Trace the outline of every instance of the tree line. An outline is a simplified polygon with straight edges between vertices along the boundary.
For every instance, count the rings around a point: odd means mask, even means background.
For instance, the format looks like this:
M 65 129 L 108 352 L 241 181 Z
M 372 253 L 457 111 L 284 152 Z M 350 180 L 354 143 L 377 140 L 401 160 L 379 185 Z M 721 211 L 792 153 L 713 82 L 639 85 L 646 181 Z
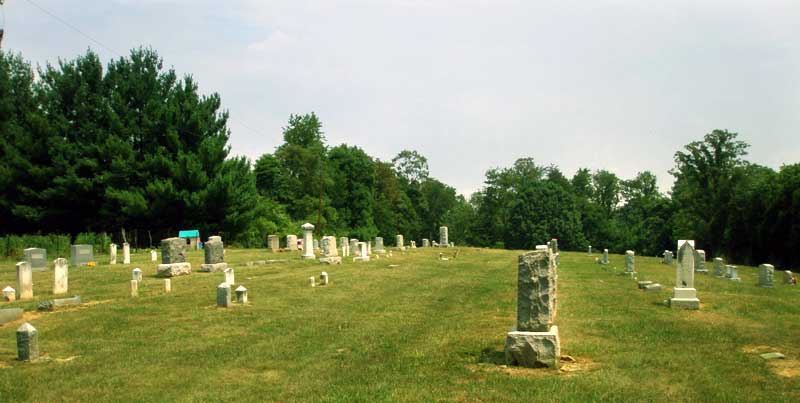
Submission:
M 34 68 L 19 55 L 0 54 L 0 234 L 71 234 L 101 232 L 134 234 L 135 244 L 145 247 L 182 229 L 198 229 L 204 234 L 221 233 L 228 242 L 246 247 L 264 246 L 268 234 L 298 233 L 303 221 L 317 225 L 317 233 L 369 239 L 383 235 L 391 245 L 395 234 L 403 234 L 407 240 L 438 239 L 438 226 L 449 225 L 451 240 L 466 245 L 528 249 L 555 237 L 566 250 L 585 250 L 589 244 L 616 252 L 632 249 L 641 255 L 657 255 L 675 246 L 675 239 L 694 239 L 709 255 L 744 263 L 773 262 L 784 266 L 800 263 L 794 252 L 800 245 L 800 164 L 784 165 L 778 171 L 746 161 L 748 145 L 732 132 L 716 130 L 675 152 L 674 183 L 668 195 L 658 191 L 655 175 L 646 170 L 627 180 L 605 170 L 580 169 L 569 179 L 555 166 L 542 166 L 530 157 L 517 160 L 512 166 L 489 169 L 482 189 L 467 198 L 430 175 L 426 158 L 414 150 L 403 150 L 390 161 L 380 161 L 354 145 L 327 145 L 321 120 L 313 113 L 290 116 L 282 132 L 283 144 L 254 161 L 230 155 L 228 117 L 218 94 L 202 95 L 191 75 L 180 76 L 151 49 L 139 49 L 104 65 L 92 50 L 66 62 Z

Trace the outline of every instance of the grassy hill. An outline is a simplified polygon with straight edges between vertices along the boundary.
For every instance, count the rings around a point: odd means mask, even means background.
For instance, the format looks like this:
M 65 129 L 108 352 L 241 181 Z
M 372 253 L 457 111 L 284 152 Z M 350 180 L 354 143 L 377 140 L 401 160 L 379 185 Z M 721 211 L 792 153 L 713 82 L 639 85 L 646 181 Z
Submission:
M 133 254 L 133 265 L 70 267 L 70 295 L 79 294 L 85 303 L 80 307 L 43 313 L 34 312 L 38 301 L 52 298 L 53 271 L 34 273 L 34 301 L 0 303 L 0 308 L 25 307 L 25 319 L 38 328 L 40 348 L 45 358 L 35 363 L 16 362 L 15 330 L 23 320 L 0 326 L 0 401 L 421 401 L 800 401 L 800 289 L 780 284 L 780 272 L 774 289 L 756 288 L 756 268 L 740 267 L 741 284 L 698 274 L 695 284 L 703 307 L 700 311 L 674 311 L 664 305 L 675 277 L 674 269 L 653 258 L 637 257 L 639 279 L 655 280 L 666 286 L 662 293 L 644 294 L 633 279 L 621 275 L 625 257 L 612 254 L 610 266 L 602 267 L 584 253 L 562 253 L 559 271 L 558 324 L 564 358 L 562 370 L 509 368 L 502 365 L 505 334 L 516 319 L 516 257 L 521 252 L 460 248 L 459 256 L 449 261 L 437 261 L 438 250 L 420 249 L 365 263 L 328 266 L 298 260 L 299 254 L 228 249 L 226 259 L 235 269 L 236 283 L 248 287 L 250 304 L 226 309 L 215 308 L 216 286 L 223 281 L 222 273 L 196 273 L 172 279 L 172 293 L 166 295 L 147 252 Z M 138 299 L 128 298 L 128 284 L 135 265 L 146 273 Z M 16 284 L 13 261 L 0 264 L 0 288 Z M 330 274 L 331 286 L 311 288 L 306 280 L 324 270 Z M 246 261 L 289 258 L 290 262 L 248 267 Z M 767 362 L 757 353 L 781 351 L 787 359 Z M 189 257 L 195 271 L 202 262 L 202 253 L 192 252 Z

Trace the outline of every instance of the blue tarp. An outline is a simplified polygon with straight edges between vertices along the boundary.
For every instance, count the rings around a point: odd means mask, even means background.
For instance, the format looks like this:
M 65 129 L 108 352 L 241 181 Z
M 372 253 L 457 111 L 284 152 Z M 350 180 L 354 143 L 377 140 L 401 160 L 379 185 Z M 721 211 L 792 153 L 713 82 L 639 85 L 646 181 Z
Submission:
M 182 238 L 198 238 L 200 237 L 199 230 L 182 230 L 180 231 L 179 232 L 179 237 Z

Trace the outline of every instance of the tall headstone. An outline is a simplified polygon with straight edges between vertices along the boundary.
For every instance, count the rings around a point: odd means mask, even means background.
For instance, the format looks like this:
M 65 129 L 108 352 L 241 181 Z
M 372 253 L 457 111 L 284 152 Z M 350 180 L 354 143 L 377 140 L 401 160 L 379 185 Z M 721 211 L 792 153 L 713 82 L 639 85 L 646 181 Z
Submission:
M 268 247 L 273 251 L 271 252 L 276 252 L 280 249 L 279 244 L 279 239 L 278 235 L 268 235 Z
M 224 272 L 225 282 L 230 285 L 235 285 L 235 276 L 234 269 L 232 268 L 228 268 L 224 270 Z
M 372 254 L 372 247 L 371 242 L 367 241 L 368 242 L 365 242 L 367 249 L 367 256 L 371 256 Z
M 109 246 L 109 254 L 110 264 L 113 265 L 117 264 L 117 245 L 113 243 L 112 242 Z
M 32 281 L 32 270 L 29 262 L 24 261 L 16 263 L 16 269 L 18 288 L 17 286 L 19 300 L 29 300 L 33 298 Z
M 320 284 L 324 286 L 328 285 L 329 284 L 329 280 L 328 273 L 324 271 L 322 272 L 321 273 L 320 280 Z
M 130 245 L 126 242 L 124 243 L 123 244 L 123 264 L 130 264 Z
M 204 245 L 204 263 L 200 267 L 200 272 L 221 272 L 228 268 L 228 264 L 224 262 L 224 244 L 220 238 L 210 237 L 208 241 Z
M 46 250 L 42 248 L 28 248 L 23 250 L 23 260 L 29 262 L 33 271 L 37 271 L 42 272 L 47 270 L 47 263 Z
M 30 323 L 26 322 L 17 329 L 16 334 L 18 357 L 19 361 L 32 361 L 38 359 L 39 355 L 38 340 L 38 332 Z
M 339 244 L 341 244 L 342 252 L 342 257 L 347 257 L 350 255 L 349 240 L 347 237 L 340 237 L 339 240 Z
M 396 235 L 396 244 L 397 248 L 401 250 L 405 250 L 404 239 L 404 237 L 405 236 L 397 234 L 399 235 Z
M 348 241 L 350 242 L 349 246 L 349 250 L 351 254 L 355 257 L 360 256 L 360 251 L 358 246 L 359 240 L 354 238 L 352 238 Z
M 367 244 L 364 242 L 358 242 L 357 249 L 358 247 L 358 256 L 354 257 L 353 260 L 354 262 L 361 261 L 368 261 L 370 260 L 370 256 L 368 252 Z
M 59 258 L 54 261 L 54 281 L 53 294 L 64 294 L 68 292 L 68 267 L 67 260 L 63 258 Z
M 313 241 L 313 236 L 314 224 L 306 223 L 301 226 L 304 232 L 303 245 L 303 254 L 300 259 L 315 259 L 316 257 L 314 253 Z
M 217 292 L 217 307 L 222 308 L 228 308 L 231 304 L 231 288 L 229 282 L 224 282 L 218 285 Z
M 382 237 L 376 237 L 374 238 L 375 246 L 375 253 L 378 254 L 382 254 L 386 253 L 385 247 L 384 245 L 384 241 Z
M 79 245 L 71 245 L 70 249 L 71 255 L 70 260 L 70 264 L 73 266 L 85 265 L 93 260 L 93 246 L 91 245 L 77 244 Z
M 191 264 L 186 261 L 186 249 L 187 247 L 186 240 L 178 237 L 174 237 L 161 240 L 162 263 L 157 266 L 157 275 L 161 277 L 172 277 L 180 275 L 186 275 L 191 273 Z
M 422 241 L 422 247 L 430 247 L 430 240 L 426 238 L 423 238 Z
M 603 254 L 601 262 L 603 264 L 609 264 L 609 254 L 608 249 L 604 249 L 603 252 Z
M 557 311 L 557 272 L 553 255 L 549 249 L 528 252 L 519 256 L 518 267 L 518 298 L 517 321 L 515 329 L 508 333 L 505 345 L 505 352 L 506 362 L 510 365 L 518 365 L 526 367 L 543 367 L 558 368 L 560 359 L 560 344 L 557 327 L 554 323 Z
M 705 251 L 699 249 L 695 251 L 695 272 L 704 274 L 708 274 L 708 270 L 705 265 L 706 257 Z
M 591 257 L 592 253 L 592 247 L 590 244 L 588 247 L 588 255 L 590 255 Z
M 625 274 L 631 275 L 635 275 L 636 274 L 635 269 L 635 252 L 631 250 L 627 250 L 626 252 L 625 261 Z
M 442 225 L 439 229 L 439 237 L 440 235 L 439 245 L 442 247 L 449 247 L 448 227 Z
M 725 263 L 723 259 L 719 257 L 715 258 L 714 258 L 713 262 L 714 266 L 714 275 L 717 277 L 726 277 L 726 267 Z
M 760 264 L 759 267 L 759 279 L 758 286 L 763 287 L 774 287 L 774 266 L 770 264 Z
M 286 236 L 286 246 L 289 251 L 295 251 L 298 249 L 297 246 L 297 236 L 293 234 L 291 234 Z
M 164 279 L 164 290 L 166 293 L 170 293 L 171 291 L 171 279 L 167 278 L 168 279 Z
M 321 249 L 320 245 L 320 241 L 317 239 L 313 239 L 312 244 L 313 242 L 313 247 L 314 251 L 318 251 Z
M 133 297 L 138 297 L 138 280 L 130 280 L 130 296 Z
M 678 257 L 676 279 L 676 284 L 673 292 L 673 296 L 669 301 L 670 307 L 680 309 L 687 309 L 696 310 L 700 308 L 700 302 L 697 296 L 696 289 L 694 288 L 695 256 L 694 241 L 690 240 L 678 240 Z

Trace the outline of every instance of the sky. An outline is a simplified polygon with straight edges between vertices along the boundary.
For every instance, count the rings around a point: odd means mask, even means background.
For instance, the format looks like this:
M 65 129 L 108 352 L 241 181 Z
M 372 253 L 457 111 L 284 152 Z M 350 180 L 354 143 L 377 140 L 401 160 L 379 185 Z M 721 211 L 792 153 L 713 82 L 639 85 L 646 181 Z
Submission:
M 657 175 L 662 192 L 671 189 L 674 152 L 715 129 L 730 129 L 751 145 L 749 161 L 774 168 L 800 160 L 800 1 L 701 1 L 597 0 L 585 1 L 429 0 L 265 1 L 247 0 L 6 0 L 3 7 L 5 35 L 2 47 L 40 65 L 74 57 L 91 48 L 105 60 L 119 57 L 140 46 L 152 47 L 180 74 L 192 74 L 204 93 L 218 92 L 230 115 L 231 153 L 255 159 L 282 144 L 282 130 L 291 114 L 317 113 L 329 145 L 353 144 L 386 162 L 403 149 L 416 150 L 428 158 L 431 175 L 467 195 L 482 188 L 487 169 L 511 166 L 517 158 L 531 157 L 541 165 L 555 164 L 570 178 L 578 168 L 608 169 L 625 179 L 647 169 Z

